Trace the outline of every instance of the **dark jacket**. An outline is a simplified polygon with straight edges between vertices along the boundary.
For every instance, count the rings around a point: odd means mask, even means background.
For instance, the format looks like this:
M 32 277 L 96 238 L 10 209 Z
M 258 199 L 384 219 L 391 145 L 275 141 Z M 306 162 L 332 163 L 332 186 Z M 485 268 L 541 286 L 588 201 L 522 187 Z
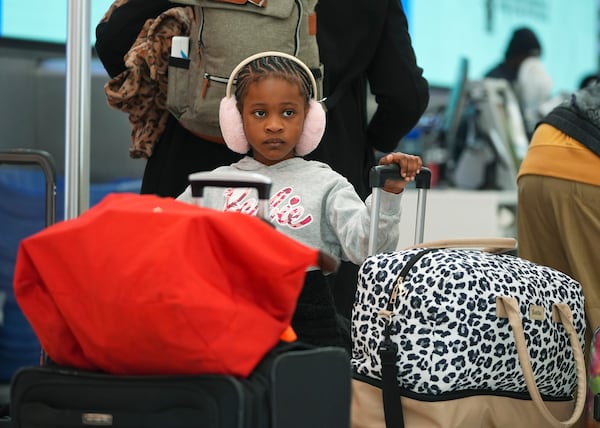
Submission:
M 325 135 L 320 145 L 307 158 L 321 160 L 349 179 L 363 199 L 369 194 L 368 171 L 374 163 L 374 149 L 384 152 L 394 151 L 402 137 L 414 127 L 427 106 L 429 99 L 429 85 L 418 66 L 408 30 L 407 20 L 399 0 L 380 0 L 374 1 L 352 0 L 319 0 L 317 7 L 317 35 L 321 60 L 324 65 L 324 95 L 336 99 L 327 114 L 327 126 Z M 371 120 L 367 122 L 366 100 L 367 82 L 377 102 L 377 108 Z

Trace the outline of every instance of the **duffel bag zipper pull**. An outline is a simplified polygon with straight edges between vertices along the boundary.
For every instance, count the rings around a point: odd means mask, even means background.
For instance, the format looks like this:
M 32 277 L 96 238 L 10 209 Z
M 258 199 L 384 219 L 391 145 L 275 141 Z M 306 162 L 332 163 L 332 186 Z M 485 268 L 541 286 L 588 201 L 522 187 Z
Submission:
M 393 310 L 399 294 L 403 298 L 405 298 L 408 292 L 404 286 L 404 281 L 410 270 L 421 257 L 430 252 L 436 250 L 436 248 L 427 248 L 420 251 L 411 257 L 399 274 L 397 278 L 388 303 L 386 308 L 379 311 L 378 315 L 387 317 L 389 324 L 393 315 Z
M 396 282 L 392 291 L 390 299 L 386 308 L 379 311 L 378 315 L 382 316 L 387 317 L 388 323 L 392 321 L 391 320 L 393 315 L 393 309 L 399 294 L 400 295 L 405 298 L 406 294 L 406 290 L 403 285 L 404 280 L 404 276 L 398 276 Z

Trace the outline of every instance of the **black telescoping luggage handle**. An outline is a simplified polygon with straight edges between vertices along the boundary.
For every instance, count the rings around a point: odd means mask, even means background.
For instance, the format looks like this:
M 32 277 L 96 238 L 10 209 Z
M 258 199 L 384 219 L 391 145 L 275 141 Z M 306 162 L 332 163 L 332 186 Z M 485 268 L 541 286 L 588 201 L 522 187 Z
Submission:
M 381 188 L 387 179 L 401 179 L 399 164 L 389 164 L 387 165 L 377 165 L 370 170 L 370 186 L 373 188 Z M 425 167 L 421 167 L 420 173 L 416 176 L 415 183 L 417 189 L 429 189 L 431 185 L 431 172 L 429 168 Z
M 377 247 L 377 235 L 379 215 L 381 192 L 385 182 L 388 179 L 402 180 L 403 179 L 400 175 L 400 169 L 398 164 L 391 164 L 387 165 L 378 165 L 371 168 L 369 177 L 370 185 L 373 189 L 371 203 L 371 217 L 368 252 L 369 255 L 374 255 Z M 415 183 L 418 190 L 415 234 L 414 243 L 418 244 L 423 242 L 424 234 L 424 230 L 426 199 L 426 195 L 431 186 L 431 170 L 426 167 L 421 167 L 420 173 L 416 175 Z
M 241 171 L 236 172 L 204 171 L 195 173 L 189 175 L 192 197 L 198 199 L 198 204 L 202 206 L 202 199 L 204 195 L 204 189 L 207 187 L 248 187 L 257 189 L 259 201 L 258 215 L 264 219 L 269 220 L 269 201 L 272 184 L 272 180 L 268 177 L 261 174 Z
M 45 224 L 47 226 L 54 224 L 56 219 L 56 171 L 53 158 L 50 153 L 42 150 L 30 149 L 10 149 L 8 150 L 0 150 L 0 164 L 33 165 L 39 166 L 44 174 L 46 183 L 45 190 L 45 201 L 46 205 Z

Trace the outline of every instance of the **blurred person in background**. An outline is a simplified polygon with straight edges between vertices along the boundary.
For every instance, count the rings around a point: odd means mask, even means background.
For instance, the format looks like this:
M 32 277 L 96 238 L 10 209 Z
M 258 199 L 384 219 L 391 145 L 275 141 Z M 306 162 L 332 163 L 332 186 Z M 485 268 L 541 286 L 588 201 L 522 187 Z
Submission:
M 551 99 L 553 84 L 552 79 L 541 61 L 542 47 L 537 35 L 530 28 L 520 27 L 513 32 L 505 52 L 503 61 L 495 66 L 484 75 L 488 78 L 498 78 L 508 80 L 518 100 L 523 117 L 525 128 L 530 137 L 536 125 L 543 115 L 540 111 L 540 107 Z

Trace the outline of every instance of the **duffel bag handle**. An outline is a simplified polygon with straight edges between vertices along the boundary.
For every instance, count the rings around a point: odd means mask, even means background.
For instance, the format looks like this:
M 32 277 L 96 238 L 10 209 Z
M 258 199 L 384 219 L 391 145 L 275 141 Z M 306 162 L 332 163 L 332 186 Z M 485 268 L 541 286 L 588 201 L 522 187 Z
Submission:
M 536 383 L 531 364 L 517 300 L 511 297 L 497 297 L 496 301 L 498 317 L 508 318 L 514 336 L 520 364 L 523 372 L 528 391 L 537 408 L 545 418 L 551 427 L 564 428 L 570 427 L 576 423 L 583 412 L 586 395 L 586 376 L 585 361 L 580 343 L 573 322 L 572 312 L 568 305 L 563 303 L 557 303 L 553 305 L 553 320 L 555 315 L 558 317 L 557 322 L 562 323 L 569 338 L 575 361 L 577 374 L 577 386 L 576 401 L 572 416 L 567 421 L 560 421 L 553 415 L 544 403 Z
M 483 237 L 481 238 L 460 238 L 431 241 L 414 245 L 405 249 L 424 248 L 477 248 L 492 253 L 501 253 L 517 249 L 517 239 L 506 237 Z

